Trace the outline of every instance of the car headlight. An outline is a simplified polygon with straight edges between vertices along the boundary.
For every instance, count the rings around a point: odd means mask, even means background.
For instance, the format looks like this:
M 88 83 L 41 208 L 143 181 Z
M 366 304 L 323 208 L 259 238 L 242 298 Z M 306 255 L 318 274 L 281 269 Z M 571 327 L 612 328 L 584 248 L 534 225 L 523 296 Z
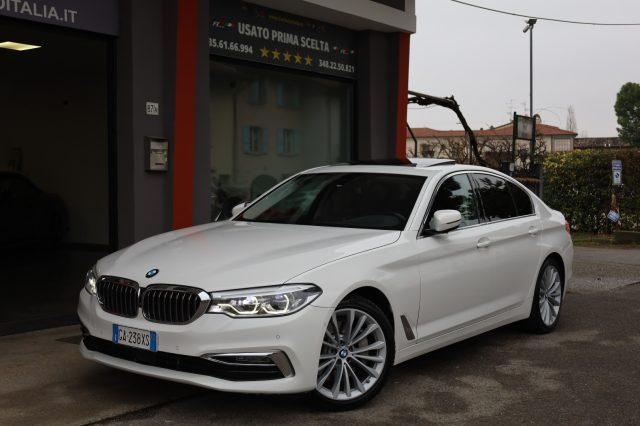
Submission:
M 211 301 L 208 312 L 213 313 L 223 313 L 232 317 L 269 317 L 285 315 L 299 311 L 318 297 L 322 292 L 320 288 L 312 284 L 290 284 L 286 285 L 210 293 Z
M 87 292 L 92 295 L 97 294 L 97 285 L 98 277 L 95 271 L 96 267 L 94 265 L 86 274 L 85 278 L 84 287 Z

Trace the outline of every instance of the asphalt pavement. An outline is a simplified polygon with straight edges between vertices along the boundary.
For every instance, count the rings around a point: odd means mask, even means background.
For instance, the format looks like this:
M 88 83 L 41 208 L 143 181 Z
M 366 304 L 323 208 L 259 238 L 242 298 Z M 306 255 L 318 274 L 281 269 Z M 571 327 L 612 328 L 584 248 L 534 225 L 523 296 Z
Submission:
M 640 250 L 580 249 L 576 251 L 575 277 L 564 303 L 560 325 L 554 333 L 540 336 L 525 333 L 516 326 L 508 326 L 417 358 L 395 367 L 385 388 L 371 403 L 355 411 L 336 413 L 319 410 L 306 396 L 274 396 L 227 394 L 148 378 L 111 369 L 85 361 L 77 354 L 78 332 L 73 326 L 0 338 L 0 424 L 84 424 L 95 422 L 102 424 L 264 424 L 391 423 L 504 424 L 523 423 L 638 424 L 640 410 Z

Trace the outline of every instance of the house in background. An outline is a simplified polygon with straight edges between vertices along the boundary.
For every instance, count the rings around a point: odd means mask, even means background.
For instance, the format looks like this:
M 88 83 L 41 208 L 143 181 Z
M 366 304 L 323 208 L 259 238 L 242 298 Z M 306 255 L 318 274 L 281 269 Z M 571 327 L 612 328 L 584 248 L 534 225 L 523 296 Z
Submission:
M 425 127 L 421 128 L 411 128 L 417 140 L 417 156 L 416 152 L 416 143 L 408 130 L 407 137 L 406 152 L 408 157 L 439 158 L 450 158 L 460 161 L 468 151 L 468 140 L 464 130 L 438 130 Z M 494 159 L 499 165 L 500 161 L 509 159 L 513 135 L 513 124 L 509 123 L 501 126 L 486 129 L 474 130 L 480 151 L 489 160 Z M 537 123 L 537 139 L 539 146 L 535 152 L 542 154 L 551 152 L 572 151 L 577 133 L 542 123 Z M 528 150 L 528 141 L 518 141 L 518 150 Z
M 574 149 L 615 149 L 626 148 L 630 147 L 630 143 L 622 141 L 619 137 L 582 137 L 580 138 L 575 138 L 574 145 Z

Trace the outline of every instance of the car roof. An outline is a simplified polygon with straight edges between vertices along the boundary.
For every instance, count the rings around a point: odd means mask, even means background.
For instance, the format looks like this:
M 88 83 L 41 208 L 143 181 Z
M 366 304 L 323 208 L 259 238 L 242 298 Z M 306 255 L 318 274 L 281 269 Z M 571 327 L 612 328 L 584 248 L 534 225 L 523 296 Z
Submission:
M 500 174 L 498 171 L 485 167 L 461 164 L 443 163 L 439 163 L 428 166 L 392 165 L 362 165 L 340 164 L 320 167 L 307 170 L 301 173 L 307 174 L 312 173 L 367 173 L 398 174 L 424 176 L 429 177 L 456 171 L 482 171 Z

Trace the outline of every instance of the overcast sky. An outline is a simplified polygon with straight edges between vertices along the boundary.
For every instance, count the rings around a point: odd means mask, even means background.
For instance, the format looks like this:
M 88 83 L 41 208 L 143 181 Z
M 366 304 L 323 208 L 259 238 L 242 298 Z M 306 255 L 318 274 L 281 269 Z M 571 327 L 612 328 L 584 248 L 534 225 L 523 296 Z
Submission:
M 501 15 L 457 4 L 447 0 L 416 0 L 417 32 L 411 37 L 410 89 L 438 96 L 455 96 L 471 126 L 477 129 L 505 123 L 514 110 L 520 113 L 528 112 L 529 94 L 529 35 L 522 32 L 525 25 L 524 18 Z M 539 21 L 534 30 L 534 109 L 545 123 L 565 128 L 568 105 L 574 105 L 579 132 L 592 136 L 616 136 L 615 97 L 621 85 L 629 81 L 640 82 L 640 27 L 596 27 Z M 465 0 L 484 6 L 537 16 L 606 22 L 640 22 L 640 0 Z M 452 112 L 435 107 L 424 110 L 411 105 L 408 116 L 411 126 L 441 129 L 462 128 Z

